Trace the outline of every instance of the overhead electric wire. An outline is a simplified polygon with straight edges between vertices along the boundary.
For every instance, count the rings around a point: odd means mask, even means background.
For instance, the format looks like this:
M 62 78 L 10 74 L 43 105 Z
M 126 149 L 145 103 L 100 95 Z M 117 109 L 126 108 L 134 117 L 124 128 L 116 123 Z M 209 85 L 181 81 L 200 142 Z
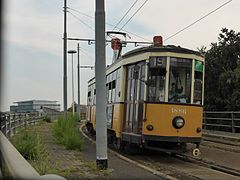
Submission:
M 89 18 L 93 19 L 95 18 L 85 13 L 79 11 L 75 9 L 69 7 L 67 8 L 76 12 Z
M 93 31 L 95 31 L 95 29 L 90 26 L 79 18 L 75 15 L 72 13 L 68 11 L 69 15 L 70 14 L 79 21 Z
M 93 54 L 90 54 L 85 48 L 84 50 L 81 46 L 81 52 L 86 55 L 89 59 L 93 59 L 95 58 L 91 55 Z
M 121 29 L 124 31 L 129 34 L 131 34 L 144 40 L 151 42 L 150 40 L 140 36 L 134 33 L 128 31 L 124 29 Z
M 232 1 L 234 0 L 230 0 L 226 2 L 220 6 L 208 13 L 202 17 L 195 21 L 189 25 L 178 31 L 172 35 L 166 38 L 165 41 L 169 40 L 170 39 L 183 31 L 187 29 L 198 22 L 205 18 L 211 14 L 218 10 Z
M 141 35 L 138 35 L 134 33 L 128 31 L 124 29 L 121 29 L 124 31 L 129 34 L 131 34 L 137 37 L 150 42 L 150 40 L 140 36 Z M 74 11 L 89 18 L 94 19 L 94 17 L 88 15 L 79 11 L 72 8 L 67 8 Z M 107 25 L 111 27 L 113 27 L 115 26 L 106 22 Z M 85 24 L 81 19 L 81 23 L 84 23 L 86 26 L 86 22 Z M 92 29 L 94 28 L 88 27 Z M 87 26 L 89 26 L 88 24 Z M 118 27 L 117 29 L 119 29 Z
M 134 6 L 138 1 L 139 0 L 136 0 L 128 10 L 124 15 L 114 27 L 112 31 L 113 31 L 117 28 L 115 27 L 119 27 L 118 26 L 127 15 Z
M 147 2 L 149 0 L 145 0 L 145 1 L 137 10 L 136 12 L 135 10 L 135 12 L 128 20 L 120 29 L 119 31 L 121 31 L 129 22 L 139 11 Z

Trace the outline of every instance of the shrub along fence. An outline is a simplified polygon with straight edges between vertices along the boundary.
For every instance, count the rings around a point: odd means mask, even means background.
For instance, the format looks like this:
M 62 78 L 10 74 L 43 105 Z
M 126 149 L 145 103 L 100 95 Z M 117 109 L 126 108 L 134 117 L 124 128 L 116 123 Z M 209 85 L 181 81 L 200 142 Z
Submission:
M 0 125 L 1 130 L 0 133 L 0 162 L 1 168 L 0 175 L 0 179 L 3 179 L 7 177 L 9 178 L 18 179 L 55 179 L 59 180 L 66 179 L 62 177 L 57 175 L 48 175 L 40 176 L 38 172 L 28 163 L 16 149 L 10 142 L 7 138 L 13 135 L 17 132 L 17 130 L 21 128 L 25 128 L 28 126 L 37 124 L 39 121 L 43 120 L 43 118 L 42 114 L 36 113 L 16 113 L 18 114 L 1 113 L 0 118 L 1 118 Z

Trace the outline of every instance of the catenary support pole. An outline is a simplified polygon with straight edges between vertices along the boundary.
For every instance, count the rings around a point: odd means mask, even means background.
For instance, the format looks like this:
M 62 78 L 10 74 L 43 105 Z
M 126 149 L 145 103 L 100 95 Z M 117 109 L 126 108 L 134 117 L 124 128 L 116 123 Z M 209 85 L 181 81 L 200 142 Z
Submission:
M 96 88 L 96 163 L 98 168 L 101 169 L 105 169 L 108 167 L 107 154 L 107 132 L 106 109 L 106 65 L 105 58 L 106 54 L 105 49 L 105 19 L 104 0 L 96 0 L 95 23 L 95 37 L 96 41 L 95 48 L 95 66 Z
M 74 96 L 74 65 L 73 56 L 73 52 L 72 55 L 72 112 L 74 116 L 75 110 Z
M 63 42 L 64 40 L 63 45 L 63 74 L 64 72 L 63 77 L 63 100 L 64 116 L 64 120 L 67 120 L 67 0 L 64 0 L 64 25 Z
M 77 47 L 78 59 L 78 63 L 77 67 L 78 71 L 77 70 L 78 77 L 77 75 L 78 79 L 78 107 L 77 111 L 79 118 L 80 122 L 81 120 L 81 116 L 80 101 L 80 49 L 79 44 L 78 42 Z

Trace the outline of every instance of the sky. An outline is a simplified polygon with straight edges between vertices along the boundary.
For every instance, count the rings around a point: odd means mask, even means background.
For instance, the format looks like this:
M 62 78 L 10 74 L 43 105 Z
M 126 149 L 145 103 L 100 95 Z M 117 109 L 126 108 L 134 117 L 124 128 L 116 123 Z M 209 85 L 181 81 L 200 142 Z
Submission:
M 63 108 L 63 7 L 64 0 L 7 0 L 3 9 L 4 19 L 2 31 L 3 31 L 4 54 L 3 59 L 3 81 L 1 111 L 8 111 L 13 102 L 25 100 L 54 100 L 61 104 L 61 108 Z M 196 1 L 188 0 L 181 1 L 177 0 L 159 1 L 161 0 L 148 0 L 144 6 L 140 9 L 124 27 L 122 31 L 127 31 L 131 38 L 126 40 L 137 41 L 152 41 L 153 36 L 160 35 L 163 37 L 164 45 L 179 45 L 186 48 L 196 50 L 202 46 L 210 48 L 211 43 L 217 42 L 219 34 L 224 27 L 235 30 L 236 32 L 240 32 L 240 25 L 239 21 L 240 13 L 240 0 L 233 0 L 215 12 L 173 37 L 165 41 L 165 39 L 209 13 L 230 0 L 200 0 Z M 95 34 L 94 29 L 95 0 L 68 0 L 67 35 L 73 38 L 87 38 L 94 39 Z M 119 25 L 120 29 L 140 7 L 147 0 L 105 0 L 106 24 L 106 31 L 111 31 L 135 1 L 135 5 Z M 95 57 L 94 44 L 90 45 L 86 42 L 68 41 L 68 50 L 77 50 L 77 43 L 80 43 L 80 65 L 94 65 Z M 88 69 L 81 69 L 80 77 L 81 95 L 81 104 L 86 104 L 87 90 L 87 81 L 94 76 L 94 70 Z M 72 77 L 72 57 L 68 54 L 68 107 L 70 107 L 72 100 Z M 74 54 L 74 68 L 75 100 L 77 103 L 77 56 Z M 111 64 L 112 60 L 112 51 L 110 45 L 106 45 L 106 64 Z M 135 48 L 133 45 L 127 43 L 127 47 L 123 49 L 123 53 Z

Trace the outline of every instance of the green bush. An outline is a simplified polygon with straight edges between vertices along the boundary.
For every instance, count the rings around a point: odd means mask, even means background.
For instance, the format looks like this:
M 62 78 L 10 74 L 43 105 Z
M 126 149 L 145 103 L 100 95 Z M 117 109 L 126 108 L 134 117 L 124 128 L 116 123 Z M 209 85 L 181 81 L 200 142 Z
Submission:
M 57 122 L 54 123 L 53 128 L 53 133 L 58 143 L 65 145 L 67 149 L 77 149 L 81 150 L 83 142 L 79 134 L 78 129 L 78 121 L 77 116 L 73 116 L 72 114 L 68 114 L 67 120 L 65 121 L 63 117 L 58 118 Z
M 35 160 L 39 159 L 41 154 L 44 150 L 41 142 L 38 133 L 34 132 L 29 132 L 31 131 L 24 130 L 23 132 L 19 134 L 14 136 L 11 140 L 14 145 L 16 148 L 22 155 L 25 159 L 31 160 Z
M 41 175 L 43 175 L 47 173 L 53 174 L 57 174 L 60 170 L 60 165 L 58 161 L 56 162 L 51 162 L 49 156 L 46 146 L 44 146 L 44 143 L 42 143 L 40 135 L 37 133 L 37 129 L 36 129 L 32 127 L 26 130 L 23 130 L 16 134 L 12 137 L 10 139 L 12 143 L 19 152 L 24 158 L 28 160 L 35 170 Z

